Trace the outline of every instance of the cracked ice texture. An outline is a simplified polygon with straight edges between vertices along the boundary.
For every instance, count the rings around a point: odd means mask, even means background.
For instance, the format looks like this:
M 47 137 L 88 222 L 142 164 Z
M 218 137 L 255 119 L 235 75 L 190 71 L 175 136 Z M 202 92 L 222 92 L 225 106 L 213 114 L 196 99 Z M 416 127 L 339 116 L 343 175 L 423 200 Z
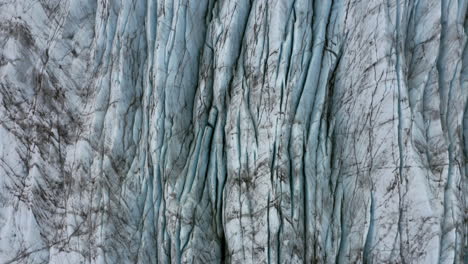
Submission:
M 467 77 L 467 0 L 435 0 L 251 0 L 0 0 L 0 263 L 464 263 L 467 249 L 466 196 L 468 137 Z

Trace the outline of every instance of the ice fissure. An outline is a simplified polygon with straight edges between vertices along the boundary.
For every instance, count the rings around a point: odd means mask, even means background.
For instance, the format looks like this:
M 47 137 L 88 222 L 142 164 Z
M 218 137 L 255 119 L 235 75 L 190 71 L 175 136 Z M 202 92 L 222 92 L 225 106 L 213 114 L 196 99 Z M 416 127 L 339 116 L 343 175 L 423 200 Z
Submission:
M 467 212 L 468 93 L 467 0 L 333 0 L 327 1 L 291 0 L 0 0 L 0 263 L 467 263 Z

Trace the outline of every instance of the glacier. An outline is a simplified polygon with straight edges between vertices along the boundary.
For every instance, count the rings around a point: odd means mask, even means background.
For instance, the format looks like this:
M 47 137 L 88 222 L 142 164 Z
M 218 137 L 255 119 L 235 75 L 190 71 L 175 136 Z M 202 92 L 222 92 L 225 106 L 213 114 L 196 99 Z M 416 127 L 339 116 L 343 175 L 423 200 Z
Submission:
M 467 0 L 71 0 L 0 0 L 0 263 L 339 263 L 468 263 L 467 185 L 468 135 Z

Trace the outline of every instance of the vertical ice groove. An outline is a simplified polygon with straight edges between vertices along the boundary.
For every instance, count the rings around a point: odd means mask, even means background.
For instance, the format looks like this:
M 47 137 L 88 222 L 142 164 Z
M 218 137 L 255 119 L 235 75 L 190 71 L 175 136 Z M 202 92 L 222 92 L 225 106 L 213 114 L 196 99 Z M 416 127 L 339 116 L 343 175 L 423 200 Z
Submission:
M 370 1 L 250 0 L 0 0 L 0 263 L 402 263 L 463 263 L 467 261 L 467 225 L 465 220 L 467 184 L 468 129 L 467 0 L 374 0 Z
M 394 47 L 396 55 L 395 54 L 396 60 L 395 67 L 397 82 L 397 101 L 398 133 L 399 166 L 398 171 L 398 198 L 399 207 L 398 224 L 398 233 L 400 261 L 404 264 L 406 263 L 404 251 L 405 247 L 403 235 L 403 223 L 405 215 L 404 213 L 405 207 L 405 199 L 407 185 L 404 179 L 405 178 L 403 174 L 405 164 L 404 141 L 403 136 L 405 126 L 403 117 L 402 102 L 404 98 L 403 85 L 403 81 L 401 77 L 402 72 L 401 59 L 401 45 L 400 40 L 402 36 L 401 29 L 401 5 L 400 0 L 396 0 L 396 7 L 395 30 L 395 38 Z

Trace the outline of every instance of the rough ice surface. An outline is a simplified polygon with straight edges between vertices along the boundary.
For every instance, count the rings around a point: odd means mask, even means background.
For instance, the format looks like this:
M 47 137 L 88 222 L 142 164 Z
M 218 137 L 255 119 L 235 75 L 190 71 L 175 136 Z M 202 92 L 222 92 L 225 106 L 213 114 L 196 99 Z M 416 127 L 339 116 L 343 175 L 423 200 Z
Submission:
M 467 240 L 468 106 L 467 0 L 53 0 L 0 0 L 0 263 L 423 263 L 467 263 Z

